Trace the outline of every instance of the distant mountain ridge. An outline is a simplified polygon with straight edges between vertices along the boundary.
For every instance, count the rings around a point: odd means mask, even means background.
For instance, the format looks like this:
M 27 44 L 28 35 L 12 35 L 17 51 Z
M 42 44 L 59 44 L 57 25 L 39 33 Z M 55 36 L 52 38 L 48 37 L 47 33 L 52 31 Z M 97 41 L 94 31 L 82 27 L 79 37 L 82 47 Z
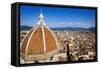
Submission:
M 30 26 L 20 26 L 20 30 L 29 30 L 33 27 Z
M 54 28 L 49 28 L 52 30 L 57 30 L 61 31 L 65 30 L 72 31 L 95 31 L 95 27 L 86 28 L 76 27 L 56 27 Z M 30 26 L 20 26 L 20 30 L 29 30 L 33 28 Z
M 62 31 L 62 30 L 75 31 L 95 31 L 95 28 L 93 27 L 87 28 L 75 27 L 63 27 L 59 28 L 50 28 L 53 30 L 58 30 Z

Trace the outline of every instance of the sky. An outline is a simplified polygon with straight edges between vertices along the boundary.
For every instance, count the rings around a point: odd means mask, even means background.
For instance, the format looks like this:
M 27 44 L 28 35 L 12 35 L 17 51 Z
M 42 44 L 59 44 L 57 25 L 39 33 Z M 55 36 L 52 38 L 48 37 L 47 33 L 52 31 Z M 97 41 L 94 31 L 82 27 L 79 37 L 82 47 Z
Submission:
M 20 7 L 20 25 L 23 26 L 23 25 L 26 26 L 35 26 L 37 24 L 39 15 L 40 15 L 40 9 L 42 9 L 42 12 L 45 18 L 45 21 L 46 25 L 50 27 L 50 28 L 61 27 L 80 27 L 84 28 L 95 27 L 95 15 L 96 15 L 95 13 L 96 11 L 92 9 L 86 9 L 70 8 L 55 7 L 51 7 L 37 6 L 27 6 L 23 5 L 21 6 Z

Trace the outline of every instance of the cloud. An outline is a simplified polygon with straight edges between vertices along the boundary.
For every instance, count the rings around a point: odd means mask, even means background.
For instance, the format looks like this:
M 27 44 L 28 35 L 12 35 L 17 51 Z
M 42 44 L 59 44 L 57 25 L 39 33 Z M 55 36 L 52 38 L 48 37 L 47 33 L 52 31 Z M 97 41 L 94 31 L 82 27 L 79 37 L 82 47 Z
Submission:
M 81 25 L 83 23 L 77 22 L 70 22 L 67 24 L 72 25 Z
M 47 23 L 48 26 L 53 27 L 82 27 L 86 28 L 87 27 L 91 27 L 89 23 L 77 22 L 58 22 L 60 23 L 56 22 L 58 23 Z
M 65 25 L 68 23 L 62 22 L 58 24 Z

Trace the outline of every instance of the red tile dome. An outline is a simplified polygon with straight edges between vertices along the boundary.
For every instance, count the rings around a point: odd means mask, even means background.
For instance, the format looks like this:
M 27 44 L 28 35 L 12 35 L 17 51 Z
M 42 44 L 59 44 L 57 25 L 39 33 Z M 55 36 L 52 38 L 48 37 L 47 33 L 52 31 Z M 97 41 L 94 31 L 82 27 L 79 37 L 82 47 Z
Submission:
M 53 56 L 58 53 L 58 47 L 56 38 L 52 31 L 45 25 L 44 20 L 44 15 L 43 17 L 42 12 L 39 17 L 39 21 L 36 27 L 31 30 L 30 31 L 25 37 L 22 42 L 20 52 L 21 50 L 21 56 L 25 61 L 34 60 L 41 60 L 46 59 Z

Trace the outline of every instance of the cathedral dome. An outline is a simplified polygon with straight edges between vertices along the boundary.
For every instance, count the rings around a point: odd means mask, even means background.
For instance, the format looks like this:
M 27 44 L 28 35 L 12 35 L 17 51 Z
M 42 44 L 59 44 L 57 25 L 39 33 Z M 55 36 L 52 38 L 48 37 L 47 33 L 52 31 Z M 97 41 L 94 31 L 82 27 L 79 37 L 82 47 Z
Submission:
M 41 13 L 39 17 L 39 19 L 38 23 L 36 27 L 31 29 L 30 31 L 25 37 L 22 42 L 21 47 L 21 56 L 25 61 L 34 60 L 44 60 L 53 56 L 58 53 L 58 46 L 56 38 L 53 32 L 45 25 L 44 21 L 44 17 L 42 13 Z

